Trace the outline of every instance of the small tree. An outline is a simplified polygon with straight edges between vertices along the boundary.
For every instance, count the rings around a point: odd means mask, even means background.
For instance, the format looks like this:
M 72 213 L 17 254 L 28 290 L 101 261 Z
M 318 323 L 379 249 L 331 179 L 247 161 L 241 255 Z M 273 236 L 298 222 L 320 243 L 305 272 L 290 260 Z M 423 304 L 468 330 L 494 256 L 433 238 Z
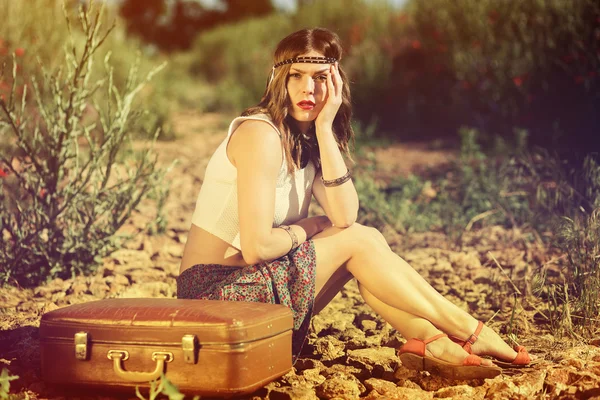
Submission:
M 90 77 L 96 62 L 94 55 L 114 27 L 102 29 L 104 6 L 99 9 L 91 2 L 88 8 L 79 7 L 80 32 L 73 29 L 65 7 L 65 16 L 71 39 L 65 50 L 65 63 L 52 73 L 41 65 L 41 79 L 32 78 L 28 84 L 18 74 L 14 56 L 11 78 L 0 77 L 12 83 L 11 95 L 0 98 L 0 173 L 0 283 L 15 282 L 24 286 L 36 285 L 45 279 L 68 276 L 92 271 L 102 257 L 115 249 L 124 237 L 116 233 L 142 200 L 160 184 L 165 171 L 156 167 L 156 154 L 149 148 L 139 152 L 123 153 L 124 146 L 131 141 L 131 123 L 134 119 L 133 101 L 144 85 L 162 66 L 154 70 L 141 82 L 137 76 L 137 62 L 132 66 L 124 90 L 114 87 L 109 52 L 104 61 L 104 78 L 92 83 Z M 78 46 L 75 39 L 83 34 L 83 44 Z

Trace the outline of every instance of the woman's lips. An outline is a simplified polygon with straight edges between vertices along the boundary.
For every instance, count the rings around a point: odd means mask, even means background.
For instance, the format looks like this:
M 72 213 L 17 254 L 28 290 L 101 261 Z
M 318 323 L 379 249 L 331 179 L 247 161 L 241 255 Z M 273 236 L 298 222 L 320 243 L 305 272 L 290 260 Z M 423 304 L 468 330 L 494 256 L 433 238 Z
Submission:
M 300 108 L 304 110 L 312 110 L 315 106 L 315 104 L 309 101 L 302 101 L 296 104 Z

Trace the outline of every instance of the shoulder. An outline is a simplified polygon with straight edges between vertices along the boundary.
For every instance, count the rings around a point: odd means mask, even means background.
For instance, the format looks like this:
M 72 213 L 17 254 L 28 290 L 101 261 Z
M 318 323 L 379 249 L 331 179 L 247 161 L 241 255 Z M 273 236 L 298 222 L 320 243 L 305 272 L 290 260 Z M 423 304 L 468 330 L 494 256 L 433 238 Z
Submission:
M 279 133 L 273 125 L 267 121 L 254 119 L 250 119 L 242 122 L 236 130 L 232 134 L 231 140 L 248 145 L 258 146 L 262 145 L 269 146 L 276 145 L 279 147 L 281 142 L 280 140 Z
M 278 131 L 272 125 L 265 121 L 256 120 L 255 119 L 243 121 L 233 133 L 228 147 L 235 166 L 235 162 L 243 159 L 254 160 L 258 158 L 268 163 L 280 163 L 282 159 L 281 142 Z

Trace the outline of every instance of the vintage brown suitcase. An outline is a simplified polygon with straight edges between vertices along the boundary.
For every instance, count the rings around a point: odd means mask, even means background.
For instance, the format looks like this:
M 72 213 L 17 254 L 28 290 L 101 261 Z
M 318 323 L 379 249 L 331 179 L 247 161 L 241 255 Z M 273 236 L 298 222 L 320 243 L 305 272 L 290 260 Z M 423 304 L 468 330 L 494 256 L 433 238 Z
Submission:
M 42 317 L 40 328 L 42 375 L 46 383 L 119 389 L 149 386 L 149 382 L 163 374 L 183 392 L 211 396 L 227 396 L 250 393 L 289 371 L 292 366 L 291 338 L 293 322 L 292 311 L 285 306 L 252 302 L 236 302 L 209 300 L 159 299 L 108 299 L 74 305 L 46 313 Z

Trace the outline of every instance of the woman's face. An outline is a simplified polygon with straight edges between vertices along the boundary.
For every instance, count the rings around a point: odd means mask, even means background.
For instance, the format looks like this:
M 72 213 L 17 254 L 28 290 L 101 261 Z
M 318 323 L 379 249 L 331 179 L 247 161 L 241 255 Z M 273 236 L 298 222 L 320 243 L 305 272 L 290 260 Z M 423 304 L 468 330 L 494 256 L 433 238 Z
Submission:
M 315 120 L 322 109 L 327 99 L 327 75 L 329 72 L 330 64 L 294 63 L 291 66 L 287 80 L 287 89 L 291 104 L 290 115 L 302 126 L 303 121 L 307 123 Z M 301 55 L 307 57 L 323 57 L 323 54 L 316 51 Z

